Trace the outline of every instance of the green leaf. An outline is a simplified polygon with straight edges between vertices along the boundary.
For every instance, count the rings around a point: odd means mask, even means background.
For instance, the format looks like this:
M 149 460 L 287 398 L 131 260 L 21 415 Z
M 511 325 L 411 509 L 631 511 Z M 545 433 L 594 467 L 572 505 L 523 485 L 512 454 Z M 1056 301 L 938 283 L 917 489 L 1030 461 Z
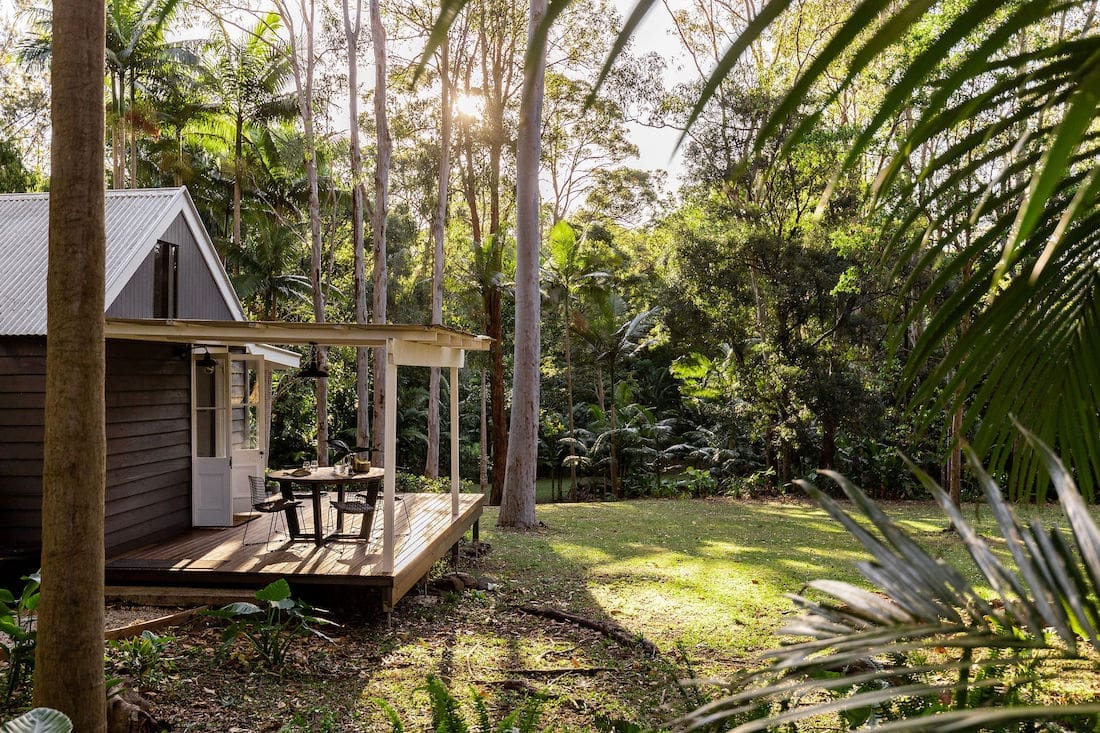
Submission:
M 62 712 L 48 708 L 36 708 L 0 726 L 0 733 L 69 733 L 74 729 L 71 720 Z
M 255 596 L 257 599 L 270 602 L 279 602 L 290 598 L 291 594 L 291 590 L 289 584 L 284 578 L 280 578 L 257 592 Z
M 1014 263 L 1019 245 L 1031 234 L 1047 206 L 1049 198 L 1066 174 L 1069 162 L 1085 134 L 1094 121 L 1100 96 L 1100 49 L 1087 59 L 1083 70 L 1084 74 L 1077 84 L 1052 142 L 1048 145 L 1040 167 L 1032 179 L 1029 192 L 1014 224 L 1012 235 L 1005 249 L 998 270 L 998 275 L 1003 275 Z

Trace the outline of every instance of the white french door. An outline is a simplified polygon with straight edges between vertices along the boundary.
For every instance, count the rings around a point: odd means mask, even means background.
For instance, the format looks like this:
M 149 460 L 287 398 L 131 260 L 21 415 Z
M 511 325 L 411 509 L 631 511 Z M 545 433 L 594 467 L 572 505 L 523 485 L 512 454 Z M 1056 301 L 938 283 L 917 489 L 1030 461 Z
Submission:
M 265 404 L 264 361 L 260 355 L 230 354 L 230 408 L 231 430 L 230 439 L 232 507 L 234 513 L 251 512 L 251 499 L 248 476 L 262 476 L 266 468 L 267 437 Z
M 192 360 L 192 526 L 231 526 L 233 522 L 233 511 L 230 486 L 230 475 L 232 462 L 230 438 L 231 425 L 230 406 L 230 386 L 228 353 L 195 355 Z M 213 359 L 209 364 L 199 363 L 205 359 Z

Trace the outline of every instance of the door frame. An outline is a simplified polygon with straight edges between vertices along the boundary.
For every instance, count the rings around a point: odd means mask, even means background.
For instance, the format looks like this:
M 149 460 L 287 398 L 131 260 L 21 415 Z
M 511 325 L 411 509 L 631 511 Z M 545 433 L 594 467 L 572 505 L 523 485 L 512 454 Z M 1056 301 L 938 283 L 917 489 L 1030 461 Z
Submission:
M 267 391 L 264 386 L 266 378 L 266 366 L 264 357 L 258 354 L 229 352 L 227 373 L 230 392 L 228 417 L 229 421 L 230 493 L 234 512 L 251 512 L 251 496 L 247 475 L 263 475 L 267 467 L 268 439 L 266 420 L 266 407 Z M 245 375 L 249 369 L 254 370 L 256 382 L 255 425 L 257 449 L 238 449 L 233 443 L 233 410 L 241 406 L 233 402 L 232 391 L 233 367 L 234 363 L 244 364 Z M 256 466 L 257 473 L 240 474 L 243 468 Z M 246 456 L 241 454 L 257 452 L 257 456 Z M 250 404 L 246 398 L 243 406 L 247 409 Z
M 192 473 L 190 502 L 191 506 L 192 526 L 233 526 L 231 486 L 232 448 L 231 441 L 230 366 L 228 350 L 224 347 L 199 347 L 191 348 L 191 457 Z M 211 409 L 215 410 L 215 424 L 218 435 L 216 451 L 224 455 L 209 457 L 199 457 L 197 387 L 197 362 L 207 354 L 219 364 L 214 374 L 221 376 L 215 382 L 215 405 Z M 215 489 L 219 503 L 197 501 L 201 490 L 208 489 L 211 482 L 219 485 Z

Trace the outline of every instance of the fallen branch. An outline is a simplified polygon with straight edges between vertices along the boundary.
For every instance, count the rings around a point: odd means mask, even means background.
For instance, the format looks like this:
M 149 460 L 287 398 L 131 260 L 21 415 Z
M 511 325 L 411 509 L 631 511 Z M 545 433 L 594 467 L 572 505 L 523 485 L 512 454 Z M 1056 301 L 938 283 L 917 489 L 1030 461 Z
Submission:
M 579 675 L 594 675 L 601 672 L 616 671 L 613 667 L 568 667 L 566 668 L 521 668 L 503 669 L 502 671 L 509 674 L 525 676 L 543 676 L 566 675 L 572 674 Z
M 653 643 L 641 636 L 630 632 L 613 622 L 604 622 L 548 606 L 540 606 L 532 604 L 525 604 L 518 607 L 520 611 L 530 614 L 570 623 L 597 631 L 623 645 L 640 647 L 643 651 L 654 657 L 660 654 L 659 649 Z
M 571 705 L 578 710 L 586 709 L 588 705 L 584 700 L 560 694 L 555 694 L 541 690 L 531 683 L 521 679 L 505 679 L 503 680 L 477 680 L 475 684 L 486 686 L 495 686 L 505 690 L 517 692 L 543 700 L 553 698 Z
M 126 626 L 105 631 L 105 641 L 134 638 L 141 635 L 144 630 L 158 631 L 178 625 L 194 617 L 209 606 L 202 606 L 160 617 L 147 621 L 139 621 Z

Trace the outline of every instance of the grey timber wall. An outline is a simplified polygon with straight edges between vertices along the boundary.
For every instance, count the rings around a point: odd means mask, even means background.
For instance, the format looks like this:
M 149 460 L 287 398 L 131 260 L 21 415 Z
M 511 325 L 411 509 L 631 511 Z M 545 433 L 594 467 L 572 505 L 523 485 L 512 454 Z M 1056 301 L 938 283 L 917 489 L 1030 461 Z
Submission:
M 180 214 L 161 236 L 161 240 L 179 245 L 179 318 L 222 320 L 233 320 L 233 315 L 227 306 L 188 226 L 184 216 Z M 123 318 L 152 318 L 153 304 L 154 253 L 150 253 L 115 300 L 107 310 L 107 316 Z
M 105 542 L 108 555 L 189 529 L 190 525 L 191 467 L 190 458 L 190 360 L 177 358 L 175 346 L 155 343 L 108 341 L 106 384 L 107 472 Z M 45 370 L 45 340 L 41 338 L 0 338 L 0 550 L 40 546 L 42 454 Z
M 0 558 L 7 550 L 33 548 L 40 546 L 41 509 L 41 485 L 44 427 L 45 339 L 41 337 L 0 337 Z

